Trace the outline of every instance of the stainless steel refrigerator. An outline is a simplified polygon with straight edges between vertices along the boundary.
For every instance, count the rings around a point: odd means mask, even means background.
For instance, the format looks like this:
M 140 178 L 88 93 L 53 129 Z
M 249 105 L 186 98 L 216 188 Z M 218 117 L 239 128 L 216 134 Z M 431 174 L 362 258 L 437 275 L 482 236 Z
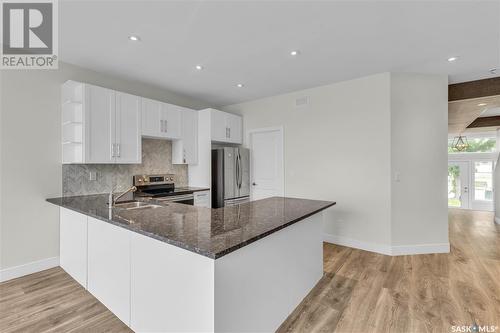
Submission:
M 249 201 L 250 187 L 250 179 L 249 170 L 250 166 L 249 155 L 249 150 L 245 148 L 231 147 L 225 147 L 212 150 L 212 208 L 218 208 L 238 204 Z

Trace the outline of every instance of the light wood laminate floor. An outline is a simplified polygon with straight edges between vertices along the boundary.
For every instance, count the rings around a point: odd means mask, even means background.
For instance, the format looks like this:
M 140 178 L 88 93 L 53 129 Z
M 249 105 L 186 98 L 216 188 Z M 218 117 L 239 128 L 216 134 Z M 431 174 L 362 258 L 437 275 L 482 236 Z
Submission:
M 451 254 L 442 254 L 392 257 L 330 244 L 324 244 L 324 262 L 325 276 L 307 297 L 280 327 L 279 332 L 436 332 L 451 332 L 452 325 L 469 325 L 473 324 L 498 326 L 495 332 L 500 332 L 500 226 L 493 224 L 493 213 L 451 209 L 449 213 Z M 0 284 L 0 332 L 131 332 L 128 328 L 60 268 L 55 268 Z

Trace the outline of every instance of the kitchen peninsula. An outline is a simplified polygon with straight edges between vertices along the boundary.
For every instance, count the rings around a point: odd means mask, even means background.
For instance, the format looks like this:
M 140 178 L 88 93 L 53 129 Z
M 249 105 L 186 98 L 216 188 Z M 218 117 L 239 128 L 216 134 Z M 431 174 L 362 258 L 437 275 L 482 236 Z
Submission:
M 60 251 L 61 267 L 135 331 L 174 331 L 178 332 L 197 331 L 209 332 L 275 331 L 323 275 L 322 228 L 323 210 L 334 205 L 334 202 L 278 197 L 274 197 L 224 208 L 214 209 L 152 200 L 140 201 L 132 207 L 124 205 L 109 209 L 107 205 L 107 194 L 47 199 L 60 207 L 61 238 Z

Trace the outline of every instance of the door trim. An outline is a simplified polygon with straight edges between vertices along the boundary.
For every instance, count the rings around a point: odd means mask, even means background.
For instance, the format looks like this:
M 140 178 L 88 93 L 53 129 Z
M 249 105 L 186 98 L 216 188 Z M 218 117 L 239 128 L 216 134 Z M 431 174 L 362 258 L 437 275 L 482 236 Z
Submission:
M 276 126 L 246 130 L 246 145 L 248 149 L 249 147 L 250 153 L 250 161 L 252 161 L 252 154 L 251 146 L 252 148 L 251 139 L 253 134 L 257 133 L 274 132 L 279 131 L 279 136 L 281 143 L 281 159 L 282 163 L 281 178 L 281 183 L 280 196 L 285 196 L 285 165 L 284 152 L 285 148 L 284 139 L 284 127 L 281 125 Z M 253 188 L 251 183 L 253 182 L 253 164 L 254 163 L 250 162 L 250 197 L 252 200 L 253 194 Z

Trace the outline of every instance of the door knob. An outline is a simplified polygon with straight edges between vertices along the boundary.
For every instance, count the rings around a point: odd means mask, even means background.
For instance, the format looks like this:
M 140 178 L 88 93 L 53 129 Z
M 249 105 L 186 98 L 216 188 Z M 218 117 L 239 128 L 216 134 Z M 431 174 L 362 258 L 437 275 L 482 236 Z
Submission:
M 258 185 L 254 182 L 251 184 L 254 186 Z

